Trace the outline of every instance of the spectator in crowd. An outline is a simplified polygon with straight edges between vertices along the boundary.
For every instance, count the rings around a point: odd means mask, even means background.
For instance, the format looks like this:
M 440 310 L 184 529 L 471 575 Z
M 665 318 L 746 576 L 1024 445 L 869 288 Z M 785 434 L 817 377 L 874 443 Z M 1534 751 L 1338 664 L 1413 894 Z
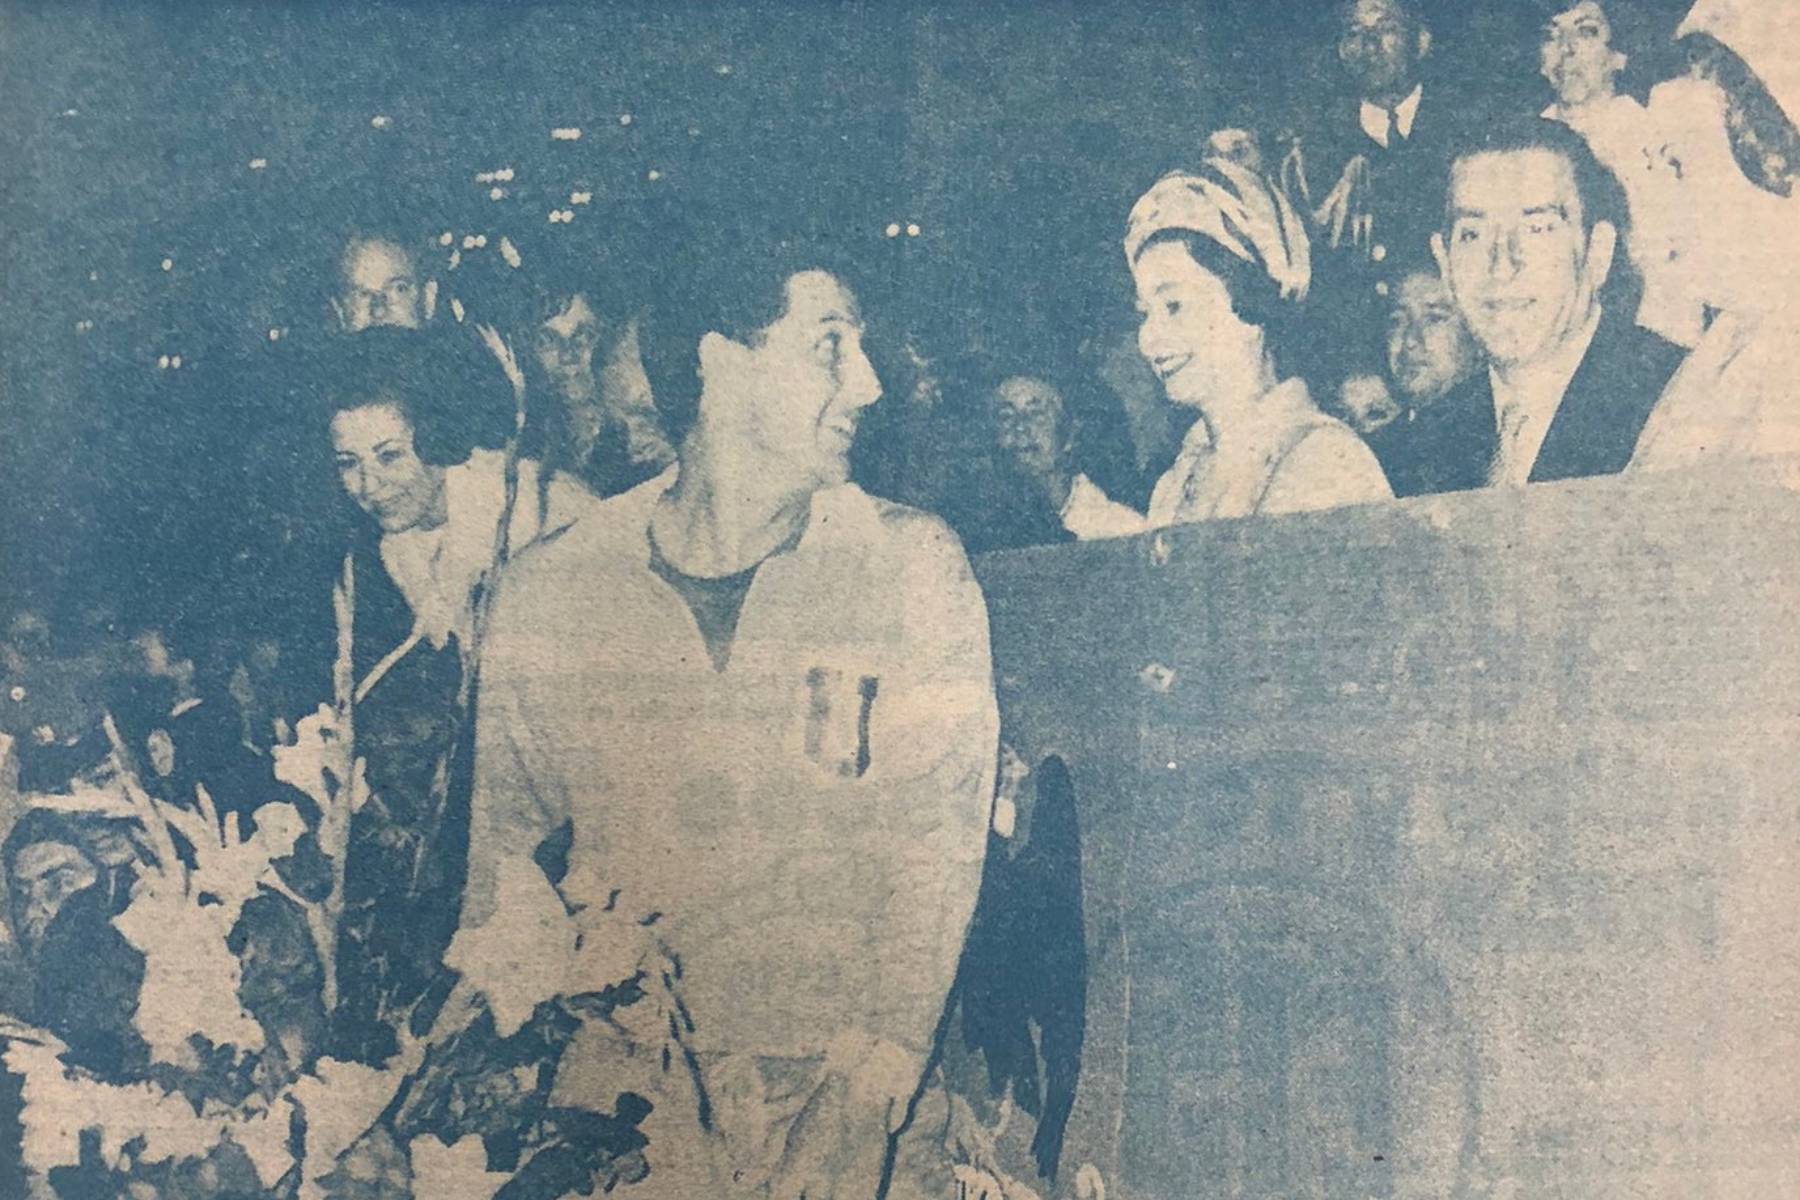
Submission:
M 1387 371 L 1383 376 L 1358 376 L 1346 381 L 1340 401 L 1348 423 L 1368 441 L 1390 478 L 1406 472 L 1404 460 L 1412 445 L 1412 428 L 1421 415 L 1469 379 L 1481 365 L 1481 355 L 1442 277 L 1434 270 L 1419 269 L 1400 276 L 1391 292 L 1385 343 Z
M 1628 266 L 1617 253 L 1621 230 L 1628 228 L 1623 191 L 1578 135 L 1559 123 L 1532 117 L 1495 128 L 1454 159 L 1443 233 L 1434 236 L 1433 249 L 1463 318 L 1490 364 L 1415 421 L 1413 450 L 1396 467 L 1392 482 L 1401 496 L 1616 473 L 1625 466 L 1647 416 L 1681 359 L 1680 349 L 1633 323 L 1636 299 Z
M 1210 159 L 1195 173 L 1164 176 L 1131 210 L 1124 246 L 1142 316 L 1139 349 L 1161 380 L 1171 402 L 1191 410 L 1195 417 L 1175 462 L 1157 483 L 1148 514 L 1150 526 L 1220 518 L 1312 510 L 1391 496 L 1375 457 L 1353 431 L 1315 406 L 1304 382 L 1284 371 L 1310 274 L 1307 234 L 1284 195 L 1261 176 L 1225 159 Z
M 506 384 L 499 371 L 473 353 L 460 361 L 445 352 L 437 337 L 398 330 L 334 347 L 314 385 L 329 427 L 329 440 L 343 492 L 379 533 L 379 557 L 387 575 L 405 599 L 415 634 L 439 650 L 455 636 L 467 643 L 474 591 L 492 564 L 496 531 L 508 496 L 505 452 L 468 445 L 451 412 L 482 403 L 457 400 L 456 391 L 504 394 Z M 538 464 L 528 458 L 515 461 L 517 494 L 507 532 L 511 549 L 521 549 L 538 534 L 544 514 L 536 505 Z M 551 521 L 571 519 L 590 499 L 573 479 L 553 479 Z
M 1317 390 L 1334 397 L 1346 377 L 1380 373 L 1378 341 L 1391 273 L 1429 262 L 1428 240 L 1440 206 L 1445 169 L 1458 127 L 1475 97 L 1451 94 L 1442 81 L 1425 77 L 1434 37 L 1417 0 L 1345 0 L 1335 5 L 1336 57 L 1344 73 L 1345 94 L 1297 118 L 1279 171 L 1283 189 L 1310 225 L 1313 276 L 1311 310 L 1318 328 L 1317 353 L 1296 364 Z
M 1283 183 L 1314 223 L 1320 252 L 1351 246 L 1368 255 L 1391 240 L 1390 223 L 1400 221 L 1422 228 L 1406 210 L 1417 207 L 1420 175 L 1427 185 L 1441 150 L 1432 126 L 1440 126 L 1450 117 L 1436 97 L 1427 102 L 1423 69 L 1432 48 L 1432 33 L 1412 0 L 1346 0 L 1335 7 L 1338 59 L 1344 69 L 1348 91 L 1342 103 L 1303 119 L 1304 127 L 1294 130 L 1282 168 Z M 1410 162 L 1425 149 L 1432 151 L 1421 165 Z
M 339 260 L 337 291 L 331 302 L 341 328 L 354 334 L 373 327 L 390 326 L 415 330 L 423 327 L 435 314 L 436 282 L 424 280 L 414 255 L 407 250 L 399 239 L 383 234 L 360 234 L 350 237 Z
M 452 332 L 463 358 L 439 345 L 441 337 L 402 329 L 375 329 L 325 346 L 311 385 L 343 492 L 357 511 L 345 573 L 352 578 L 351 648 L 356 754 L 367 760 L 368 788 L 381 802 L 364 805 L 353 817 L 345 873 L 345 903 L 338 944 L 338 1055 L 379 1063 L 396 1048 L 395 1030 L 435 984 L 439 959 L 454 929 L 467 846 L 466 775 L 453 760 L 480 593 L 503 558 L 593 501 L 575 482 L 559 477 L 548 486 L 549 503 L 540 509 L 536 463 L 520 459 L 509 482 L 505 453 L 471 447 L 456 436 L 459 393 L 482 390 L 503 394 L 507 382 L 479 348 Z
M 1790 300 L 1800 283 L 1800 205 L 1789 164 L 1800 161 L 1800 139 L 1791 112 L 1762 79 L 1788 83 L 1786 105 L 1800 105 L 1800 91 L 1779 30 L 1797 13 L 1791 4 L 1774 4 L 1754 12 L 1702 2 L 1683 26 L 1694 66 L 1690 75 L 1659 85 L 1652 94 L 1651 111 L 1681 115 L 1664 153 L 1682 165 L 1676 199 L 1684 213 L 1699 214 L 1680 225 L 1684 285 L 1714 314 L 1701 340 L 1675 377 L 1643 432 L 1632 465 L 1634 471 L 1690 466 L 1710 460 L 1800 453 L 1800 321 Z
M 29 976 L 29 1008 L 22 1015 L 52 1032 L 69 1047 L 68 1060 L 115 1079 L 148 1063 L 148 1049 L 133 1023 L 144 976 L 144 958 L 111 923 L 129 902 L 137 858 L 128 821 L 32 808 L 13 827 L 0 850 L 6 870 L 12 931 Z
M 1023 398 L 1023 411 L 1013 411 L 997 398 L 1001 385 L 1013 381 L 984 368 L 978 358 L 951 368 L 949 389 L 956 400 L 943 404 L 938 423 L 947 431 L 938 436 L 940 451 L 953 455 L 953 472 L 935 509 L 957 533 L 970 555 L 1073 541 L 1074 537 L 1059 517 L 1060 499 L 1051 498 L 1060 485 L 1030 465 L 1069 456 L 1053 448 L 1066 431 L 1067 415 L 1058 392 L 1053 404 L 1035 388 Z M 1053 390 L 1047 381 L 1032 380 L 1047 392 Z
M 550 384 L 550 411 L 545 424 L 550 442 L 544 449 L 545 458 L 584 482 L 596 496 L 612 496 L 657 475 L 675 461 L 675 452 L 663 432 L 642 369 L 637 320 L 608 320 L 586 290 L 559 291 L 535 334 L 535 360 Z
M 1704 325 L 1703 307 L 1681 283 L 1676 231 L 1692 215 L 1680 205 L 1680 171 L 1661 150 L 1674 132 L 1653 121 L 1642 100 L 1642 87 L 1620 88 L 1628 73 L 1639 81 L 1652 74 L 1647 64 L 1652 55 L 1647 18 L 1632 0 L 1542 0 L 1546 15 L 1539 54 L 1540 70 L 1555 96 L 1543 116 L 1566 124 L 1584 138 L 1598 160 L 1617 177 L 1625 191 L 1630 217 L 1630 235 L 1624 246 L 1644 288 L 1636 320 L 1645 327 L 1682 346 L 1693 347 Z
M 1048 524 L 1079 540 L 1127 536 L 1144 530 L 1144 515 L 1109 498 L 1104 490 L 1076 465 L 1078 425 L 1061 391 L 1050 380 L 1029 376 L 1015 376 L 1003 380 L 989 393 L 988 406 L 1000 476 L 1010 490 L 1016 488 L 1020 506 L 1041 516 L 1036 525 Z M 1041 537 L 1020 543 L 1049 540 Z
M 645 330 L 646 361 L 659 402 L 681 435 L 678 467 L 601 507 L 518 560 L 502 586 L 481 668 L 473 862 L 454 962 L 506 1029 L 551 994 L 592 992 L 631 977 L 669 998 L 640 1018 L 632 1005 L 578 1033 L 552 1093 L 582 1103 L 629 1088 L 652 1098 L 644 1197 L 873 1195 L 926 1067 L 980 879 L 994 777 L 997 731 L 984 602 L 958 541 L 938 519 L 871 497 L 846 481 L 857 424 L 882 389 L 866 354 L 856 299 L 839 277 L 785 254 L 766 264 L 715 261 L 678 276 Z M 567 867 L 556 890 L 532 852 L 561 826 L 569 827 Z M 895 1195 L 948 1195 L 948 1166 L 926 1191 L 909 1189 L 905 1164 L 895 1167 Z

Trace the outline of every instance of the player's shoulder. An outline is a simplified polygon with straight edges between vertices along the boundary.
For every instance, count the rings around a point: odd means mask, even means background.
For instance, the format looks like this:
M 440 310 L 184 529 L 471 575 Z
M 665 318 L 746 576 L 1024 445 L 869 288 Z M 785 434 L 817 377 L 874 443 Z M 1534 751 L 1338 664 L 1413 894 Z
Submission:
M 504 590 L 522 598 L 557 600 L 562 585 L 585 591 L 614 564 L 643 557 L 644 533 L 655 501 L 671 480 L 663 475 L 620 494 L 600 499 L 587 494 L 580 502 L 561 509 L 562 519 L 512 558 L 507 567 Z
M 873 495 L 854 484 L 843 484 L 825 491 L 815 498 L 814 513 L 826 529 L 835 523 L 842 534 L 856 533 L 874 537 L 893 547 L 921 552 L 934 552 L 964 557 L 961 541 L 944 519 L 928 511 Z

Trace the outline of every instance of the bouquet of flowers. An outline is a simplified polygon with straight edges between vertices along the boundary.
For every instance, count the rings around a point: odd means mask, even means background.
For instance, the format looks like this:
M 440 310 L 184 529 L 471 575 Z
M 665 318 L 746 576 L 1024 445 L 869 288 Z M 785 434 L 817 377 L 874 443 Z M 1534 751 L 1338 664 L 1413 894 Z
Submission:
M 156 799 L 141 786 L 111 718 L 112 770 L 101 779 L 62 795 L 33 797 L 79 820 L 105 820 L 130 831 L 123 841 L 127 884 L 106 924 L 139 981 L 120 1052 L 82 1054 L 54 1030 L 0 1020 L 0 1067 L 16 1081 L 21 1168 L 37 1195 L 76 1200 L 105 1196 L 149 1200 L 216 1200 L 253 1196 L 293 1200 L 364 1200 L 443 1195 L 541 1200 L 608 1190 L 643 1177 L 643 1136 L 636 1127 L 649 1106 L 624 1095 L 609 1113 L 552 1105 L 550 1091 L 562 1053 L 581 1024 L 643 999 L 636 979 L 576 999 L 554 998 L 502 1031 L 479 1003 L 469 1023 L 433 1044 L 414 1039 L 381 1067 L 338 1061 L 325 1054 L 325 961 L 333 891 L 313 886 L 296 866 L 309 827 L 292 803 L 269 803 L 255 810 L 251 831 L 200 787 L 191 810 Z M 274 775 L 314 799 L 322 825 L 347 820 L 365 786 L 328 709 L 299 723 L 295 740 L 277 755 Z

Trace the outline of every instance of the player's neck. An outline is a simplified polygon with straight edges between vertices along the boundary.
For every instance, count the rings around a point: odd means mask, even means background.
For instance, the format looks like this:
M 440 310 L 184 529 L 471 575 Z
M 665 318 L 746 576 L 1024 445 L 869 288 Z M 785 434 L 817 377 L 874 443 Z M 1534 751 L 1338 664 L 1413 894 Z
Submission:
M 701 577 L 723 577 L 752 568 L 791 540 L 808 519 L 814 487 L 771 470 L 754 455 L 718 452 L 719 442 L 703 437 L 690 437 L 683 444 L 677 481 L 664 495 L 652 516 L 652 533 L 664 558 L 677 570 Z

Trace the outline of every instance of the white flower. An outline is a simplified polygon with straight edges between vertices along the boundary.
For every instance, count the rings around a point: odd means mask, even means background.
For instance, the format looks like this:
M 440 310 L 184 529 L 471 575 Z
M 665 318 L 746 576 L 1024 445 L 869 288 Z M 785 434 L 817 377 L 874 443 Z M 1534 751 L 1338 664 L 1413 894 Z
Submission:
M 222 905 L 203 907 L 177 889 L 168 877 L 148 873 L 137 881 L 129 907 L 111 921 L 128 942 L 145 956 L 144 976 L 134 1022 L 156 1061 L 191 1066 L 190 1035 L 199 1034 L 216 1045 L 255 1051 L 263 1046 L 262 1028 L 242 1008 L 237 995 L 241 977 L 240 964 L 226 942 L 237 909 Z
M 484 925 L 459 929 L 445 955 L 445 964 L 460 972 L 468 983 L 486 996 L 500 1037 L 516 1034 L 539 1003 L 564 993 L 575 965 L 578 932 L 563 903 L 538 866 L 531 860 L 508 854 L 499 864 L 493 914 Z
M 82 1070 L 66 1067 L 59 1057 L 67 1048 L 46 1034 L 37 1041 L 11 1040 L 0 1058 L 7 1070 L 23 1079 L 22 1148 L 25 1165 L 40 1176 L 56 1167 L 78 1164 L 79 1136 L 84 1124 L 102 1129 L 102 1157 L 116 1161 L 129 1141 L 144 1140 L 136 1159 L 144 1164 L 203 1157 L 228 1136 L 248 1151 L 263 1181 L 271 1186 L 292 1166 L 285 1148 L 289 1110 L 284 1100 L 267 1109 L 253 1106 L 235 1113 L 208 1104 L 199 1115 L 183 1096 L 165 1093 L 152 1084 L 113 1085 L 98 1081 Z
M 317 1063 L 314 1076 L 303 1076 L 288 1092 L 305 1113 L 307 1126 L 301 1200 L 323 1200 L 318 1181 L 333 1170 L 339 1157 L 372 1125 L 393 1098 L 403 1075 L 392 1071 L 324 1058 Z M 433 1193 L 417 1192 L 422 1197 Z
M 285 1096 L 279 1096 L 264 1112 L 253 1112 L 233 1125 L 229 1131 L 233 1141 L 243 1149 L 251 1160 L 263 1185 L 272 1190 L 291 1167 L 293 1159 L 288 1147 L 293 1109 L 292 1102 Z
M 331 779 L 342 780 L 344 748 L 338 728 L 335 711 L 322 703 L 315 712 L 301 719 L 295 727 L 293 744 L 272 747 L 273 772 L 277 781 L 293 787 L 305 794 L 323 809 L 329 809 L 336 797 Z
M 447 1148 L 436 1136 L 427 1135 L 416 1138 L 409 1145 L 414 1195 L 420 1197 L 454 1197 L 458 1200 L 489 1200 L 510 1180 L 510 1174 L 487 1172 L 487 1153 L 481 1138 L 471 1133 Z

